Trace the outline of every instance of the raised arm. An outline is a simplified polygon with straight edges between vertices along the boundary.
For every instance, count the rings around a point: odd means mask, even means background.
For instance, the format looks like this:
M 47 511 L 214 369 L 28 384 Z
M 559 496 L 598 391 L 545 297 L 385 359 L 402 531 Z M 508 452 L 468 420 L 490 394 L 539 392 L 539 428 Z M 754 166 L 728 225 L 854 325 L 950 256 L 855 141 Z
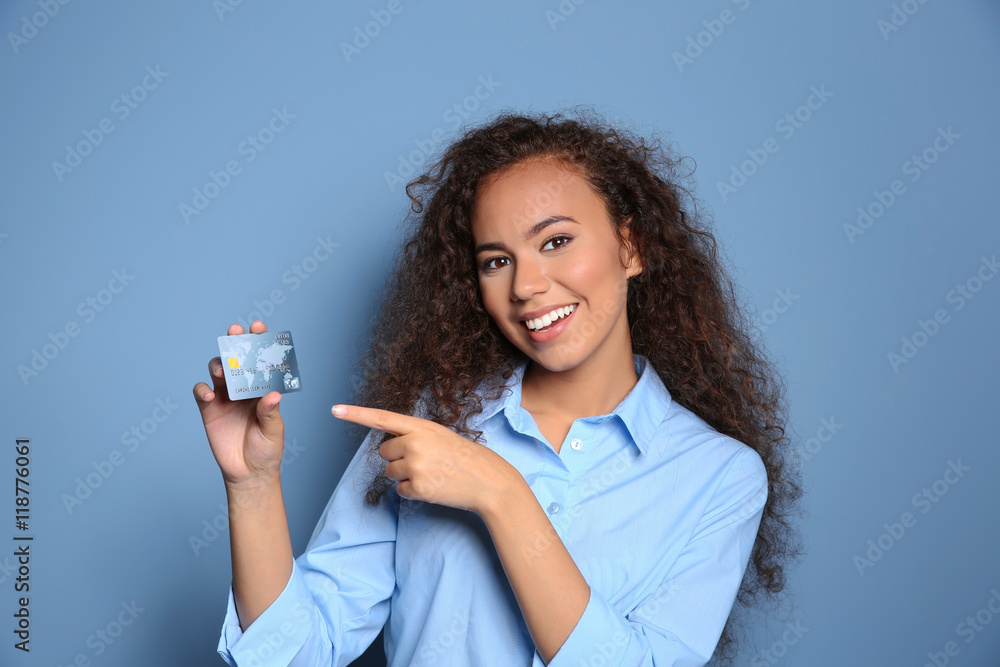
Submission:
M 281 593 L 291 574 L 293 556 L 280 482 L 280 466 L 284 442 L 284 426 L 278 407 L 282 395 L 276 391 L 259 398 L 237 401 L 228 399 L 225 377 L 220 358 L 216 357 L 208 362 L 213 388 L 201 381 L 194 386 L 193 393 L 201 413 L 210 446 L 222 473 L 228 500 L 234 596 L 241 628 L 245 630 Z M 250 333 L 263 333 L 268 330 L 261 321 L 251 324 Z M 245 333 L 240 325 L 234 324 L 228 330 L 227 335 L 239 335 Z

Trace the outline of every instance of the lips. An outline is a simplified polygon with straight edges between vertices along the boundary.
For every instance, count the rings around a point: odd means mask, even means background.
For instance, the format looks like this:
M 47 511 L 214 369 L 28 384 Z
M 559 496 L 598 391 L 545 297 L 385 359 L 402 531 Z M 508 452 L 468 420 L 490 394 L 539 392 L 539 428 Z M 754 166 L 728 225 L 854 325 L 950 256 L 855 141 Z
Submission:
M 520 318 L 521 324 L 530 330 L 537 330 L 549 326 L 570 315 L 578 305 L 578 303 L 569 303 L 571 304 L 555 305 L 533 311 L 524 315 Z
M 546 327 L 542 327 L 541 330 L 532 330 L 527 327 L 527 320 L 520 323 L 524 326 L 528 336 L 532 342 L 540 344 L 547 343 L 559 337 L 562 333 L 571 323 L 578 309 L 578 304 L 570 304 L 570 312 L 552 322 Z M 533 321 L 538 322 L 537 318 Z
M 546 326 L 562 317 L 568 315 L 580 304 L 576 303 L 564 303 L 550 306 L 522 314 L 519 321 L 523 324 L 533 324 L 535 329 Z

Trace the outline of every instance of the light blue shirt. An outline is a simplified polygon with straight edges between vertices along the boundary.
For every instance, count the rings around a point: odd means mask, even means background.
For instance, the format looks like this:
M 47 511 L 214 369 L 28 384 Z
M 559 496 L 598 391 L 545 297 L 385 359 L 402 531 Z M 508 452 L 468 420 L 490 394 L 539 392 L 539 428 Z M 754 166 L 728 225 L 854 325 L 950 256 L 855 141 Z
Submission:
M 673 400 L 645 356 L 634 354 L 638 382 L 611 414 L 576 419 L 557 454 L 521 404 L 521 382 L 526 365 L 522 362 L 497 401 L 484 401 L 484 410 L 469 423 L 484 432 L 487 445 L 521 472 L 590 587 L 590 598 L 580 620 L 548 666 L 566 667 L 626 665 L 697 666 L 709 661 L 734 603 L 758 528 L 767 494 L 766 471 L 758 454 L 746 445 L 720 433 Z M 332 495 L 303 555 L 296 559 L 286 588 L 245 632 L 241 632 L 231 590 L 218 650 L 230 665 L 346 665 L 363 653 L 385 625 L 385 649 L 389 665 L 535 665 L 542 665 L 484 522 L 474 512 L 400 498 L 393 488 L 376 508 L 363 503 L 368 478 L 367 449 L 374 432 L 370 430 Z

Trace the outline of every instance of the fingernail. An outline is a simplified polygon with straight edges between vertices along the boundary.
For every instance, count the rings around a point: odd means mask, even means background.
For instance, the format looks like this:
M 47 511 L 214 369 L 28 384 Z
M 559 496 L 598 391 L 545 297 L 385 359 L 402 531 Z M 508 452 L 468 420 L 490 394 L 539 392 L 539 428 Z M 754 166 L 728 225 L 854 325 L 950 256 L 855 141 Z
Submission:
M 346 413 L 346 408 L 341 405 L 335 405 L 332 409 L 332 414 L 337 417 L 343 417 Z

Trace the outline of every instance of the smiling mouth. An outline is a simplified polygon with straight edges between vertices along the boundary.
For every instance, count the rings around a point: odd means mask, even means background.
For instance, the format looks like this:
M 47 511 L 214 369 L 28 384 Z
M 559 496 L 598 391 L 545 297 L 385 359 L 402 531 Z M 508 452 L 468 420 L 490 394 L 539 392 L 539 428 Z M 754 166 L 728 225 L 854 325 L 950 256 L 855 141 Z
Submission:
M 578 304 L 574 303 L 569 306 L 555 309 L 542 317 L 520 322 L 525 327 L 532 332 L 539 333 L 547 331 L 572 313 L 577 308 Z

